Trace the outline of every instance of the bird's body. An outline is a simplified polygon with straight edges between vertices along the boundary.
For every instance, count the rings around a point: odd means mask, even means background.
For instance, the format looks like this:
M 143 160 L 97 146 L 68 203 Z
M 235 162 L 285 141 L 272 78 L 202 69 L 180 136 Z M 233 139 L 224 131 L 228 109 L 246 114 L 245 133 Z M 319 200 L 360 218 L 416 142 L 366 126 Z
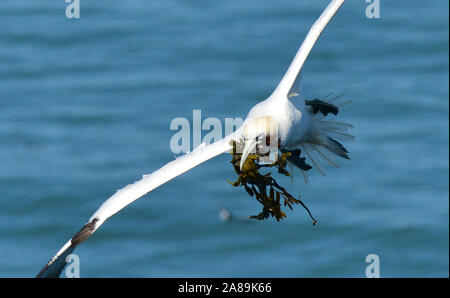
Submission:
M 326 151 L 319 149 L 322 147 L 332 154 L 348 159 L 347 150 L 337 141 L 333 137 L 341 138 L 347 129 L 352 127 L 351 125 L 343 122 L 329 122 L 326 119 L 327 113 L 315 111 L 313 107 L 305 104 L 305 100 L 301 94 L 294 93 L 290 96 L 278 97 L 270 97 L 264 101 L 254 106 L 249 113 L 243 125 L 244 126 L 243 137 L 246 141 L 243 153 L 244 157 L 241 161 L 241 166 L 245 162 L 245 158 L 251 153 L 256 153 L 258 150 L 258 145 L 262 145 L 262 142 L 257 143 L 257 135 L 269 136 L 279 142 L 277 148 L 282 148 L 288 151 L 297 150 L 301 150 L 305 152 L 310 160 L 323 175 L 324 173 L 319 164 L 318 158 L 313 156 L 312 152 L 317 152 L 320 157 L 332 165 L 337 167 L 337 163 L 333 161 L 331 157 L 327 155 Z M 262 120 L 272 123 L 269 125 L 254 125 Z M 332 106 L 339 112 L 338 107 L 326 102 L 318 101 Z M 348 138 L 352 139 L 353 137 L 347 133 Z M 327 123 L 332 123 L 335 125 L 330 125 Z
M 287 97 L 285 98 L 269 97 L 269 98 L 253 107 L 250 111 L 246 118 L 246 122 L 263 117 L 271 117 L 277 121 L 278 132 L 278 136 L 280 139 L 283 146 L 291 145 L 303 138 L 307 130 L 307 126 L 310 121 L 308 115 L 304 116 L 304 101 L 291 102 Z
M 341 157 L 348 158 L 346 149 L 331 137 L 346 136 L 345 130 L 352 126 L 341 122 L 326 121 L 327 111 L 319 108 L 323 102 L 312 102 L 306 103 L 300 88 L 301 77 L 300 72 L 304 62 L 316 41 L 326 26 L 345 0 L 333 0 L 313 25 L 285 75 L 273 93 L 265 100 L 254 106 L 250 111 L 243 125 L 234 132 L 221 140 L 209 145 L 203 144 L 196 148 L 191 152 L 174 160 L 151 174 L 142 176 L 142 179 L 119 190 L 101 205 L 79 232 L 64 245 L 39 273 L 38 277 L 58 277 L 65 266 L 65 258 L 83 241 L 93 233 L 109 218 L 133 202 L 149 192 L 202 163 L 231 149 L 230 141 L 244 139 L 245 145 L 241 160 L 245 162 L 246 154 L 257 147 L 268 136 L 274 136 L 282 150 L 295 150 L 297 161 L 303 159 L 298 157 L 301 148 L 319 171 L 323 172 L 310 151 L 315 151 L 325 160 L 336 166 L 336 163 L 318 148 L 323 146 L 330 152 Z M 293 160 L 289 160 L 295 165 L 304 171 L 310 169 Z M 333 105 L 331 110 L 338 110 Z

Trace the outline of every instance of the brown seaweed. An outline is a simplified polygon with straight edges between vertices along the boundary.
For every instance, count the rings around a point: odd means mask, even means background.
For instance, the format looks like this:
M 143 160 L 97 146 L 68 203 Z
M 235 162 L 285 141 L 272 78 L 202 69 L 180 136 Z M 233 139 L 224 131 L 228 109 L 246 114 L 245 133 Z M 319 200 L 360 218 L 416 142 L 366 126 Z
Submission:
M 292 152 L 281 152 L 273 163 L 262 164 L 258 162 L 259 158 L 257 154 L 250 154 L 244 163 L 241 172 L 240 164 L 243 142 L 237 142 L 233 140 L 229 142 L 233 148 L 231 152 L 232 156 L 231 162 L 238 177 L 234 183 L 227 180 L 232 186 L 236 187 L 243 186 L 246 191 L 250 196 L 255 197 L 258 202 L 263 206 L 262 212 L 257 215 L 249 216 L 249 218 L 254 218 L 260 220 L 267 219 L 272 216 L 278 221 L 287 216 L 281 209 L 281 200 L 283 200 L 283 206 L 292 210 L 295 205 L 299 204 L 303 206 L 313 221 L 314 226 L 317 221 L 312 215 L 308 208 L 300 199 L 296 199 L 271 176 L 271 172 L 266 174 L 262 174 L 258 171 L 262 168 L 277 168 L 277 172 L 286 176 L 292 176 L 286 169 L 287 162 Z

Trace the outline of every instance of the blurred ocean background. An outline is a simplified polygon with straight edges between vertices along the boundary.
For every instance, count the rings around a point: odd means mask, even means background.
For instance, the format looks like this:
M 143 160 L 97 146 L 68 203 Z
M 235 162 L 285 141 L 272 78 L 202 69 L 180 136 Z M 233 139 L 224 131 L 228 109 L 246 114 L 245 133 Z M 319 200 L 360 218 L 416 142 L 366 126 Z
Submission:
M 381 1 L 381 19 L 366 19 L 364 0 L 346 2 L 315 46 L 304 68 L 305 93 L 310 99 L 323 97 L 330 92 L 343 92 L 354 102 L 342 112 L 341 118 L 355 125 L 356 141 L 347 145 L 353 159 L 341 162 L 341 169 L 327 168 L 326 178 L 313 170 L 307 187 L 298 172 L 293 186 L 288 179 L 281 180 L 291 193 L 300 194 L 318 221 L 315 227 L 301 206 L 287 212 L 287 218 L 281 222 L 244 220 L 247 216 L 260 213 L 260 205 L 241 188 L 232 188 L 226 181 L 236 179 L 228 154 L 218 157 L 177 178 L 134 203 L 108 221 L 74 252 L 80 256 L 82 277 L 365 277 L 367 254 L 379 254 L 382 277 L 449 277 L 449 271 L 449 38 L 448 1 Z M 168 145 L 175 132 L 169 130 L 170 121 L 178 116 L 192 119 L 192 109 L 201 109 L 203 118 L 245 117 L 251 107 L 268 96 L 279 82 L 310 27 L 327 4 L 327 0 L 229 1 L 133 0 L 81 1 L 81 19 L 66 19 L 64 0 L 40 1 L 0 1 L 0 277 L 33 277 L 57 250 L 81 227 L 105 199 L 124 186 L 155 170 L 175 158 Z M 223 208 L 229 210 L 235 220 L 223 222 L 218 215 Z

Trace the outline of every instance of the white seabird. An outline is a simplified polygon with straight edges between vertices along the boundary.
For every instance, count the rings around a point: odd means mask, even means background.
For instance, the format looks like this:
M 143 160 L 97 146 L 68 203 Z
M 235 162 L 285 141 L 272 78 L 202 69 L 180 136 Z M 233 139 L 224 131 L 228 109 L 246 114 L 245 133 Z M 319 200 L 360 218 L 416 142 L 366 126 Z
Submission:
M 64 268 L 67 256 L 72 253 L 75 247 L 91 235 L 109 218 L 136 200 L 158 187 L 202 163 L 231 149 L 230 140 L 245 139 L 245 147 L 242 160 L 253 150 L 257 147 L 261 140 L 270 135 L 273 127 L 277 130 L 281 146 L 287 150 L 295 150 L 301 148 L 319 171 L 323 172 L 317 161 L 312 155 L 312 151 L 316 151 L 321 158 L 336 166 L 338 165 L 323 151 L 318 148 L 323 147 L 327 151 L 344 158 L 348 158 L 347 152 L 343 146 L 331 137 L 353 137 L 344 132 L 352 126 L 342 122 L 327 121 L 322 113 L 317 113 L 312 105 L 307 106 L 299 88 L 301 77 L 300 72 L 305 61 L 313 46 L 326 26 L 341 6 L 346 0 L 332 0 L 311 28 L 288 69 L 278 86 L 269 97 L 252 108 L 242 126 L 233 133 L 210 145 L 202 144 L 191 152 L 171 162 L 149 175 L 144 175 L 142 179 L 119 190 L 101 205 L 88 221 L 50 260 L 37 275 L 37 277 L 58 277 Z M 269 125 L 255 125 L 263 120 Z

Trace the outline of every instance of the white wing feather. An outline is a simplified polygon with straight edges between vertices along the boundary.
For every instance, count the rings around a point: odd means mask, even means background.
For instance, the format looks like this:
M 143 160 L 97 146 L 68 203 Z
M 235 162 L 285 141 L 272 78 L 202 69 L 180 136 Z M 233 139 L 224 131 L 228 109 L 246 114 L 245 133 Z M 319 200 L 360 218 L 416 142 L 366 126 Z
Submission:
M 297 91 L 298 85 L 300 80 L 296 79 L 302 67 L 312 48 L 323 31 L 345 0 L 333 0 L 327 7 L 316 21 L 311 28 L 284 76 L 273 93 L 271 97 L 285 98 L 286 97 L 293 92 Z M 278 95 L 283 95 L 279 97 Z
M 202 144 L 196 148 L 191 152 L 186 154 L 167 164 L 158 170 L 149 175 L 144 175 L 142 179 L 119 190 L 105 202 L 101 206 L 93 215 L 89 220 L 98 219 L 98 223 L 100 224 L 113 215 L 134 201 L 163 184 L 193 168 L 202 163 L 231 149 L 229 141 L 240 132 L 239 128 L 236 132 L 221 140 L 209 145 Z

